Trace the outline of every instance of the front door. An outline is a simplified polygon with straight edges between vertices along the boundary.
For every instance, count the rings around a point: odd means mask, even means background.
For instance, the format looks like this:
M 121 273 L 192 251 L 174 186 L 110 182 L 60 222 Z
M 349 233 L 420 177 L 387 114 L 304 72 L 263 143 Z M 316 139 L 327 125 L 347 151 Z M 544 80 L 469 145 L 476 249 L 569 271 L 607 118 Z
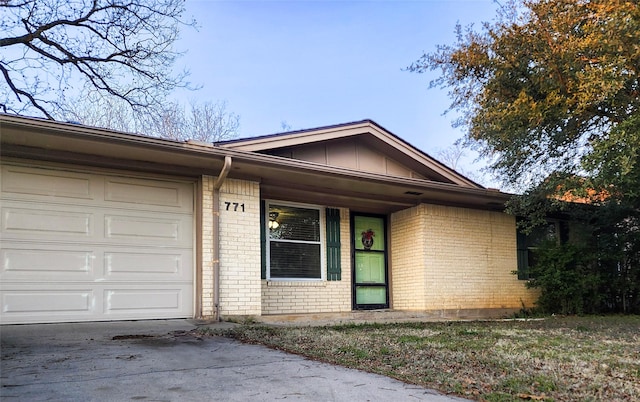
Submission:
M 352 260 L 353 272 L 353 286 L 352 292 L 354 309 L 372 309 L 389 308 L 388 293 L 387 250 L 385 217 L 378 215 L 351 214 L 352 239 L 354 239 Z

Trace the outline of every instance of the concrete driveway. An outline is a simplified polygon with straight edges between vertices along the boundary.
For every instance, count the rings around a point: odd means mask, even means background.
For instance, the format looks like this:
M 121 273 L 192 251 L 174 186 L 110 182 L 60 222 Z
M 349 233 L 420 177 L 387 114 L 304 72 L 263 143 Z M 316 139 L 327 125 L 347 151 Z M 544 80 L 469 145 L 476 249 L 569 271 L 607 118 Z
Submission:
M 295 400 L 318 401 L 462 401 L 462 399 L 445 396 L 428 389 L 402 383 L 386 377 L 307 360 L 301 357 L 276 351 L 260 346 L 243 344 L 229 339 L 214 337 L 199 337 L 191 331 L 197 326 L 189 320 L 156 320 L 148 321 L 31 325 L 0 325 L 1 351 L 2 359 L 0 369 L 0 398 L 4 401 L 18 400 L 25 401 L 112 401 L 135 400 L 158 401 L 249 401 Z

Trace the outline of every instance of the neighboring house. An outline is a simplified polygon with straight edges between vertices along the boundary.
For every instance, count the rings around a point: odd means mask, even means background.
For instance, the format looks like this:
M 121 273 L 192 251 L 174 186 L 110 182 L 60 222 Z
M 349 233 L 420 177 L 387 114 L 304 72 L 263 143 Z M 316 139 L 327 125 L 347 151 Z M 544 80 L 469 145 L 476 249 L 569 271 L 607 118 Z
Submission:
M 586 237 L 588 232 L 585 227 L 565 212 L 548 213 L 546 223 L 532 229 L 528 234 L 519 230 L 517 236 L 518 260 L 517 276 L 521 280 L 534 279 L 530 275 L 530 271 L 536 264 L 538 259 L 537 252 L 545 243 L 552 242 L 558 245 L 569 243 L 580 244 L 588 241 Z M 556 186 L 557 194 L 549 196 L 550 199 L 567 203 L 574 212 L 578 209 L 583 210 L 593 207 L 611 198 L 611 193 L 606 190 L 597 191 L 590 188 L 584 190 L 584 194 L 577 195 L 574 190 L 565 190 L 565 186 Z
M 1 323 L 23 323 L 191 317 L 222 319 L 290 314 L 343 314 L 372 309 L 430 313 L 451 317 L 504 315 L 534 303 L 535 293 L 512 273 L 518 268 L 515 218 L 502 212 L 509 195 L 483 187 L 452 170 L 369 120 L 215 144 L 171 141 L 58 122 L 0 114 L 2 235 L 0 283 Z

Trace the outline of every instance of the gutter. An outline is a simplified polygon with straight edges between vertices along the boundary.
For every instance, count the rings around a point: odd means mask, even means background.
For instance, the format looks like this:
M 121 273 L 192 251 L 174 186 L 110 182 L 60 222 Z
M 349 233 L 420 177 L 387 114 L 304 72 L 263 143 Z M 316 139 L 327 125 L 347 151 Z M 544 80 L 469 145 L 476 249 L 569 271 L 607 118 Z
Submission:
M 213 214 L 212 230 L 214 238 L 213 241 L 212 259 L 213 269 L 213 293 L 214 315 L 215 322 L 221 320 L 219 308 L 220 296 L 220 218 L 219 191 L 230 170 L 232 162 L 232 158 L 229 156 L 225 156 L 224 163 L 219 175 L 214 183 L 213 192 L 213 205 L 212 216 Z

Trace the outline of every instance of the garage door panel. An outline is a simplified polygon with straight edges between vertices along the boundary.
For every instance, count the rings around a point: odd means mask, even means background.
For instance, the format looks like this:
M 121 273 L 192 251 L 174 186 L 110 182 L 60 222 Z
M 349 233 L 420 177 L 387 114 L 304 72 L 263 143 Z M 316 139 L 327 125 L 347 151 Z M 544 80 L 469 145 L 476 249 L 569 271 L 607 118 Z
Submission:
M 58 313 L 67 314 L 72 312 L 79 313 L 89 313 L 93 308 L 95 296 L 93 290 L 84 288 L 80 289 L 60 289 L 56 290 L 45 284 L 41 284 L 40 288 L 36 287 L 20 290 L 1 291 L 3 304 L 3 312 L 8 319 L 12 315 L 17 315 L 22 313 L 26 313 L 38 315 L 45 315 Z
M 159 288 L 157 289 L 111 289 L 105 290 L 105 314 L 110 314 L 143 313 L 151 310 L 159 312 L 180 312 L 183 308 L 182 303 L 184 289 L 178 288 Z
M 194 186 L 192 182 L 154 177 L 147 178 L 95 173 L 58 168 L 47 169 L 45 165 L 36 167 L 17 164 L 3 164 L 0 169 L 0 225 L 2 242 L 0 246 L 0 323 L 24 323 L 192 317 L 193 311 L 194 289 L 193 196 Z
M 10 234 L 24 235 L 65 236 L 91 236 L 93 227 L 94 217 L 92 213 L 74 212 L 65 211 L 60 208 L 55 209 L 35 209 L 19 208 L 7 206 L 2 208 L 2 224 L 3 232 Z
M 182 183 L 159 182 L 147 180 L 131 179 L 118 178 L 116 179 L 106 179 L 105 184 L 105 201 L 110 201 L 122 203 L 127 203 L 158 206 L 172 207 L 182 209 L 186 212 L 190 212 L 192 205 L 191 196 L 186 194 L 189 188 Z
M 73 172 L 59 171 L 54 171 L 46 169 L 21 167 L 17 166 L 4 166 L 2 172 L 2 191 L 5 193 L 16 193 L 26 195 L 32 195 L 64 198 L 91 199 L 95 199 L 95 180 L 90 175 Z
M 22 289 L 0 290 L 0 298 L 2 302 L 2 323 L 55 322 L 101 320 L 167 318 L 190 317 L 192 309 L 192 282 L 169 284 L 141 284 L 137 283 L 121 284 L 94 284 L 90 289 L 81 284 L 38 284 L 27 287 L 18 286 Z
M 154 216 L 154 214 L 143 214 L 113 215 L 109 214 L 104 216 L 105 239 L 113 241 L 122 241 L 133 242 L 137 244 L 148 244 L 153 245 L 158 243 L 189 246 L 191 239 L 192 224 L 190 216 L 184 216 L 166 217 L 162 218 Z
M 160 280 L 164 281 L 175 280 L 191 281 L 192 273 L 192 258 L 190 252 L 178 250 L 174 251 L 168 250 L 157 250 L 152 253 L 144 253 L 133 251 L 106 251 L 104 254 L 105 279 L 114 281 L 118 280 L 122 281 L 133 280 Z
M 0 280 L 6 281 L 30 280 L 35 281 L 39 280 L 44 276 L 50 277 L 54 275 L 57 279 L 66 281 L 70 280 L 85 281 L 93 279 L 95 254 L 92 250 L 82 250 L 54 245 L 41 245 L 36 249 L 28 244 L 4 244 L 0 252 L 0 257 L 2 264 L 2 269 L 0 273 Z
M 181 181 L 153 179 L 134 178 L 83 173 L 78 172 L 21 166 L 3 165 L 1 169 L 1 191 L 4 199 L 8 200 L 12 199 L 27 200 L 35 202 L 60 203 L 71 203 L 81 206 L 91 206 L 98 202 L 111 208 L 119 208 L 149 211 L 158 211 L 193 214 L 193 184 Z
M 111 211 L 93 207 L 41 204 L 28 202 L 6 201 L 1 204 L 3 238 L 34 241 L 83 242 L 130 245 L 151 246 L 192 247 L 193 216 L 186 214 L 177 214 L 141 211 Z M 70 208 L 84 212 L 71 212 Z

